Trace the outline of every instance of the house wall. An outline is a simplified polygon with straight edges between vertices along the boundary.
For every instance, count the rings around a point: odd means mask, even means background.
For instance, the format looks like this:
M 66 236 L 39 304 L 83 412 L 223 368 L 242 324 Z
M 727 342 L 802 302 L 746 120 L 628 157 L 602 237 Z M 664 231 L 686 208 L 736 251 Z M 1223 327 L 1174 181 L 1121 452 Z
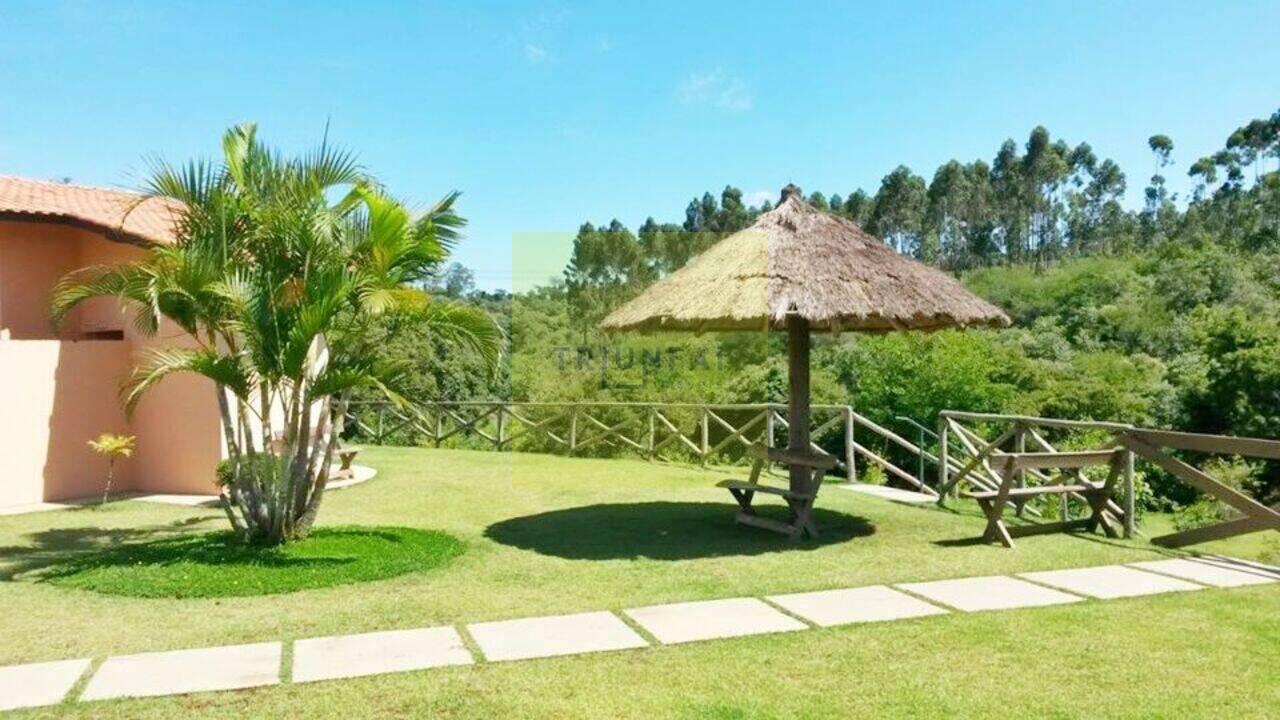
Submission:
M 178 328 L 165 325 L 154 338 L 138 334 L 128 313 L 112 298 L 96 298 L 79 307 L 56 332 L 48 323 L 49 296 L 55 283 L 66 273 L 85 266 L 125 262 L 142 257 L 143 248 L 111 241 L 89 230 L 42 222 L 0 222 L 0 436 L 0 506 L 80 497 L 100 492 L 105 464 L 87 448 L 86 442 L 103 432 L 129 433 L 138 438 L 134 457 L 119 464 L 118 488 L 171 493 L 214 493 L 214 468 L 223 455 L 213 384 L 199 377 L 171 376 L 147 393 L 130 419 L 124 417 L 118 390 L 146 348 L 189 342 Z M 118 332 L 122 340 L 85 340 L 86 333 Z
M 131 422 L 138 439 L 137 470 L 137 489 L 151 492 L 208 494 L 216 492 L 215 467 L 224 455 L 214 383 L 194 375 L 181 374 L 168 377 L 148 391 L 135 409 Z M 126 332 L 137 356 L 149 347 L 189 345 L 193 342 L 178 329 L 166 323 L 154 338 L 141 338 L 131 331 Z
M 0 507 L 91 496 L 102 492 L 107 464 L 88 447 L 87 442 L 104 432 L 125 433 L 130 431 L 117 397 L 118 380 L 128 371 L 130 348 L 124 341 L 103 341 L 14 340 L 0 342 L 0 380 L 3 384 L 4 411 L 0 413 Z M 115 488 L 126 490 L 135 486 L 138 466 L 129 460 L 119 463 Z
M 55 336 L 49 326 L 48 313 L 50 291 L 59 278 L 70 269 L 77 267 L 80 251 L 79 234 L 75 229 L 32 223 L 0 223 L 0 330 L 6 330 L 12 339 L 49 339 Z

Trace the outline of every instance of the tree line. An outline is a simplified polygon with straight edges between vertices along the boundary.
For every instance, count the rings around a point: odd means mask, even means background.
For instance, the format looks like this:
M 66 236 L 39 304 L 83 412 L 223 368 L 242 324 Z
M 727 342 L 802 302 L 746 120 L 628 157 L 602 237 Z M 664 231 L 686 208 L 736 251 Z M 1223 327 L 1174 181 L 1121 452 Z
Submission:
M 811 205 L 855 221 L 900 252 L 955 272 L 1000 265 L 1045 266 L 1068 258 L 1123 254 L 1152 248 L 1168 242 L 1207 236 L 1228 247 L 1255 250 L 1280 248 L 1280 112 L 1247 122 L 1227 136 L 1220 150 L 1191 162 L 1186 172 L 1193 181 L 1193 192 L 1181 201 L 1169 188 L 1166 175 L 1177 164 L 1174 141 L 1165 134 L 1152 135 L 1148 142 L 1153 164 L 1140 209 L 1126 209 L 1122 202 L 1130 179 L 1112 159 L 1099 157 L 1087 142 L 1072 144 L 1037 126 L 1021 146 L 1011 139 L 1001 144 L 990 162 L 951 160 L 936 168 L 930 181 L 903 165 L 886 174 L 873 195 L 859 188 L 845 195 L 815 191 L 806 196 Z M 599 226 L 586 222 L 579 228 L 564 277 L 580 321 L 590 323 L 652 281 L 679 268 L 723 236 L 749 226 L 771 203 L 748 207 L 739 188 L 727 185 L 717 197 L 709 192 L 689 200 L 682 223 L 646 220 L 633 232 L 617 219 Z

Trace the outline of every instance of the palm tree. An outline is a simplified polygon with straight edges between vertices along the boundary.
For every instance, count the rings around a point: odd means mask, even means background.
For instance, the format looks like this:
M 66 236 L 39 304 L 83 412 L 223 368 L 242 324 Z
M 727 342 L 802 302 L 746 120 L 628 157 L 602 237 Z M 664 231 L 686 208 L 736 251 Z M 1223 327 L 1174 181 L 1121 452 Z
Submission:
M 242 125 L 225 133 L 221 163 L 193 162 L 177 168 L 159 162 L 143 196 L 170 198 L 178 208 L 176 244 L 153 249 L 138 263 L 91 268 L 68 275 L 55 288 L 52 315 L 56 324 L 85 299 L 114 294 L 133 307 L 138 329 L 153 334 L 166 319 L 191 336 L 191 346 L 154 349 L 136 369 L 123 391 L 127 410 L 131 410 L 147 390 L 171 374 L 187 372 L 205 376 L 214 383 L 229 458 L 219 467 L 222 505 L 235 532 L 248 541 L 272 545 L 307 536 L 318 512 L 352 391 L 373 387 L 394 401 L 403 402 L 394 390 L 397 370 L 380 359 L 370 332 L 379 315 L 412 312 L 441 337 L 469 347 L 493 364 L 503 339 L 492 319 L 473 307 L 438 302 L 416 287 L 444 263 L 465 222 L 452 210 L 458 193 L 449 194 L 416 219 L 362 170 L 350 155 L 323 143 L 314 153 L 288 159 L 258 142 L 254 125 Z
M 93 451 L 107 458 L 108 468 L 106 483 L 101 504 L 105 505 L 108 500 L 114 477 L 114 466 L 118 459 L 131 457 L 134 451 L 136 437 L 132 436 L 103 433 L 98 438 L 88 441 L 88 444 Z

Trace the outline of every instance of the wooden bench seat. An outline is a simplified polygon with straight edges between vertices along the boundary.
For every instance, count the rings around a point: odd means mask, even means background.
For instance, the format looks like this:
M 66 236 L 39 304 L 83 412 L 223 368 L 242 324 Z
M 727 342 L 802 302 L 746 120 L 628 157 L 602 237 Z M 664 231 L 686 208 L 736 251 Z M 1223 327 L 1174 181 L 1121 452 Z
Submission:
M 805 534 L 816 539 L 819 532 L 813 520 L 813 505 L 826 472 L 835 466 L 835 459 L 830 456 L 770 448 L 757 443 L 749 448 L 748 454 L 755 459 L 748 480 L 723 480 L 716 485 L 728 490 L 739 504 L 739 510 L 736 515 L 736 523 L 770 530 L 784 534 L 794 540 Z M 759 484 L 760 477 L 767 463 L 806 468 L 808 481 L 804 489 L 797 491 L 782 487 Z M 753 503 L 757 493 L 779 496 L 786 501 L 791 511 L 790 523 L 757 516 Z
M 361 451 L 361 447 L 345 446 L 334 449 L 339 461 L 339 467 L 337 471 L 332 474 L 333 479 L 347 479 L 355 476 L 352 467 L 353 462 Z
M 1078 493 L 1082 494 L 1096 490 L 1095 486 L 1079 485 L 1045 485 L 1038 486 L 1013 487 L 1005 494 L 1010 498 L 1033 497 L 1048 495 Z M 993 491 L 973 491 L 961 493 L 963 497 L 978 500 L 993 499 L 999 495 L 999 490 Z
M 808 498 L 814 497 L 812 493 L 794 493 L 788 488 L 777 486 L 765 485 L 742 480 L 734 480 L 730 479 L 719 482 L 716 487 L 728 489 L 748 490 L 785 497 Z

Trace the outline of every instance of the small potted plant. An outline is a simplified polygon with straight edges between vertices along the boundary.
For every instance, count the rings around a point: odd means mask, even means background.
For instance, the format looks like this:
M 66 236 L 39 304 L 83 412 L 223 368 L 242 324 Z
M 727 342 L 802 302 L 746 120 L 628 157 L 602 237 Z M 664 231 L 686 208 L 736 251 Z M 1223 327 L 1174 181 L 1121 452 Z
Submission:
M 97 453 L 107 458 L 108 468 L 105 488 L 102 501 L 104 505 L 108 501 L 114 474 L 114 467 L 117 460 L 121 458 L 128 458 L 133 454 L 136 437 L 129 435 L 118 435 L 110 433 L 103 433 L 97 438 L 88 442 L 89 446 Z

